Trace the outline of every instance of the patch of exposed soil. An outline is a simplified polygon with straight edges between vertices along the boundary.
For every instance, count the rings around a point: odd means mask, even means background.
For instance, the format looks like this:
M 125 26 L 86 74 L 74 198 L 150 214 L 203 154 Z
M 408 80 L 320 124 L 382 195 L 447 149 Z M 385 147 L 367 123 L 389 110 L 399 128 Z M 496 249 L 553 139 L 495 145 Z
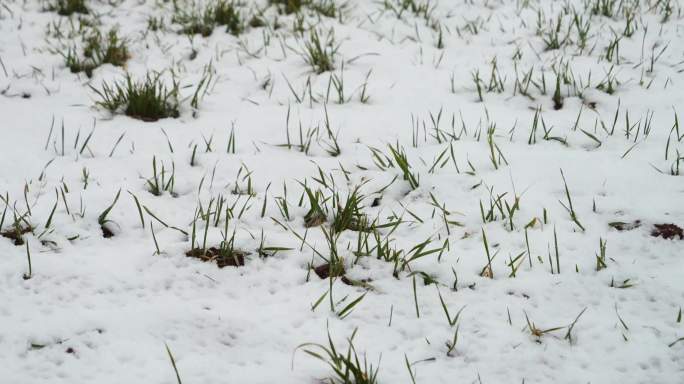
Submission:
M 235 267 L 244 266 L 245 258 L 250 253 L 239 250 L 233 250 L 232 253 L 228 254 L 215 247 L 213 247 L 206 249 L 196 248 L 186 252 L 186 256 L 197 258 L 203 261 L 216 261 L 219 268 L 222 268 L 228 266 L 233 266 Z
M 684 230 L 680 227 L 674 224 L 670 223 L 668 224 L 654 224 L 653 228 L 651 232 L 651 236 L 656 237 L 661 237 L 665 239 L 675 239 L 684 240 Z
M 326 222 L 327 218 L 325 214 L 318 212 L 320 213 L 317 213 L 307 214 L 304 219 L 305 221 L 305 227 L 307 228 L 316 227 Z
M 318 277 L 322 279 L 326 279 L 330 277 L 332 269 L 332 273 L 333 277 L 341 277 L 342 282 L 347 285 L 353 285 L 351 280 L 350 280 L 345 276 L 345 272 L 344 267 L 340 265 L 341 266 L 331 268 L 331 264 L 327 263 L 314 268 L 314 271 Z
M 333 277 L 340 277 L 342 282 L 347 285 L 352 286 L 370 286 L 367 284 L 371 281 L 370 279 L 356 280 L 350 279 L 344 274 L 347 273 L 342 265 L 332 268 Z M 314 271 L 319 278 L 324 279 L 328 279 L 331 274 L 331 267 L 329 263 L 326 263 L 314 268 Z
M 104 238 L 110 238 L 114 236 L 114 233 L 105 225 L 101 225 L 101 227 L 102 233 Z
M 629 231 L 640 227 L 641 226 L 641 222 L 640 220 L 636 220 L 632 222 L 612 222 L 608 224 L 611 227 L 619 231 Z
M 331 264 L 327 263 L 314 268 L 314 271 L 318 277 L 322 279 L 326 279 L 330 277 L 332 271 L 333 278 L 334 277 L 344 276 L 345 272 L 344 267 L 341 265 L 331 268 Z
M 13 241 L 14 245 L 19 246 L 23 245 L 24 243 L 23 235 L 32 231 L 34 229 L 28 226 L 26 227 L 13 228 L 4 232 L 0 232 L 0 236 L 7 238 Z

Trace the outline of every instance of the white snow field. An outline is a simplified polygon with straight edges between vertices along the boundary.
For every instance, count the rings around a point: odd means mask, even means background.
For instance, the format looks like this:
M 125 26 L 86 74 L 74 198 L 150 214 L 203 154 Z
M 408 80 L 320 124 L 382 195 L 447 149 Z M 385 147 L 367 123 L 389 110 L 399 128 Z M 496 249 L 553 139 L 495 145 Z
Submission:
M 258 0 L 191 2 L 187 0 L 0 0 L 0 384 L 61 383 L 298 383 L 511 383 L 684 384 L 684 4 L 677 0 Z

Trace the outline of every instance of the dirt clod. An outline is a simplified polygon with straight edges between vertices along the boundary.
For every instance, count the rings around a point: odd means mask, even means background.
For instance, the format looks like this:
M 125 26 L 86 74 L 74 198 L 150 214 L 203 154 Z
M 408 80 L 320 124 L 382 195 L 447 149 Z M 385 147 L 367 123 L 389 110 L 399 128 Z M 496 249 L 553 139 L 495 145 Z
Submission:
M 314 271 L 318 277 L 322 279 L 326 279 L 330 277 L 331 273 L 331 267 L 329 263 L 326 263 L 314 268 Z M 342 282 L 347 285 L 353 285 L 353 282 L 345 276 L 345 271 L 343 266 L 332 267 L 332 273 L 333 277 L 341 277 Z
M 327 217 L 322 213 L 314 213 L 309 215 L 305 216 L 304 221 L 305 219 L 305 227 L 307 228 L 316 227 L 326 222 L 327 221 Z
M 244 266 L 245 262 L 245 257 L 250 253 L 238 250 L 233 250 L 231 254 L 227 254 L 216 247 L 212 247 L 208 249 L 196 248 L 186 252 L 186 256 L 191 257 L 198 258 L 203 261 L 216 261 L 219 268 L 223 268 L 227 266 L 236 266 L 234 267 Z
M 7 238 L 13 241 L 13 245 L 19 246 L 24 245 L 23 235 L 32 231 L 34 228 L 28 227 L 24 227 L 14 228 L 0 233 L 0 236 Z
M 640 220 L 636 220 L 632 222 L 618 222 L 620 221 L 612 222 L 608 223 L 609 226 L 619 231 L 627 231 L 635 229 L 640 227 L 641 226 L 641 222 Z
M 114 236 L 114 234 L 106 225 L 102 225 L 101 227 L 102 233 L 104 238 L 110 238 Z
M 671 223 L 666 224 L 654 224 L 653 228 L 651 232 L 651 236 L 656 237 L 661 237 L 665 239 L 675 239 L 684 240 L 684 230 L 680 227 Z
M 314 271 L 319 278 L 323 279 L 327 279 L 331 274 L 331 267 L 329 263 L 326 263 L 314 268 Z M 332 268 L 333 277 L 343 276 L 345 272 L 344 267 L 338 267 Z

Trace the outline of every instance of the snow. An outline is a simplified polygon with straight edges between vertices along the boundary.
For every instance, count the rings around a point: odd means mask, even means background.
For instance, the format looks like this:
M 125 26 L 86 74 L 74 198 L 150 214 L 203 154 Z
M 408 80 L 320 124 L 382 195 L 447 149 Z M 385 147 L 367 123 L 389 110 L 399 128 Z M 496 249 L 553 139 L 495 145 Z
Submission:
M 379 369 L 379 383 L 412 383 L 406 358 L 417 383 L 682 383 L 684 372 L 684 323 L 677 320 L 684 302 L 684 241 L 651 236 L 652 225 L 670 222 L 684 227 L 684 178 L 672 174 L 684 147 L 684 126 L 674 132 L 675 116 L 684 109 L 684 19 L 680 2 L 672 0 L 673 14 L 663 23 L 663 3 L 639 1 L 634 34 L 620 39 L 618 59 L 605 60 L 605 48 L 625 29 L 625 15 L 591 15 L 585 2 L 441 0 L 430 15 L 443 29 L 444 49 L 437 48 L 438 31 L 409 10 L 399 18 L 374 1 L 352 0 L 342 22 L 304 12 L 324 37 L 332 29 L 340 46 L 334 73 L 339 76 L 343 60 L 346 103 L 338 104 L 334 89 L 323 107 L 331 73 L 314 74 L 300 54 L 306 38 L 291 31 L 296 15 L 277 15 L 281 29 L 249 28 L 237 38 L 218 28 L 208 37 L 182 35 L 171 21 L 172 5 L 150 1 L 89 2 L 104 32 L 115 25 L 127 39 L 131 56 L 125 69 L 104 64 L 91 78 L 70 72 L 56 49 L 79 39 L 48 37 L 47 24 L 60 21 L 65 34 L 69 18 L 46 10 L 42 1 L 0 3 L 0 193 L 8 198 L 2 232 L 12 230 L 13 214 L 24 215 L 35 230 L 23 236 L 29 247 L 0 237 L 0 383 L 177 383 L 165 344 L 171 349 L 182 381 L 188 383 L 314 383 L 332 376 L 331 368 L 297 348 L 304 343 L 327 343 L 327 332 L 343 352 L 355 328 L 354 349 Z M 355 257 L 359 232 L 345 229 L 337 242 L 349 279 L 366 281 L 372 289 L 333 282 L 333 301 L 345 300 L 331 312 L 328 297 L 311 309 L 331 284 L 308 269 L 330 255 L 321 227 L 305 228 L 304 215 L 310 210 L 300 182 L 332 194 L 313 179 L 320 178 L 319 168 L 343 199 L 360 184 L 365 215 L 382 223 L 403 219 L 399 227 L 378 229 L 394 249 L 407 251 L 431 238 L 426 250 L 450 246 L 414 261 L 393 277 L 394 265 L 372 256 Z M 167 82 L 173 67 L 181 83 L 181 117 L 145 122 L 96 108 L 96 89 L 129 73 L 140 79 L 150 70 L 164 70 Z M 235 247 L 250 252 L 243 267 L 219 267 L 187 256 L 195 212 L 220 195 L 236 206 L 227 237 L 235 230 Z M 579 51 L 571 14 L 565 13 L 561 35 L 571 39 L 561 49 L 545 51 L 543 37 L 535 34 L 538 15 L 543 13 L 543 28 L 569 9 L 568 2 L 591 22 L 588 48 Z M 402 146 L 421 185 L 413 191 L 397 167 L 382 169 L 372 160 L 370 146 L 391 157 L 387 144 Z M 174 194 L 152 195 L 146 186 L 154 158 L 168 170 L 175 164 Z M 480 205 L 488 212 L 491 198 L 503 194 L 507 205 L 520 198 L 513 228 L 495 207 L 496 220 L 483 222 Z M 563 84 L 563 107 L 555 111 L 552 98 L 560 63 L 569 63 L 582 94 Z M 487 87 L 494 56 L 505 90 L 485 93 L 480 103 L 472 77 L 476 69 Z M 545 73 L 547 94 L 530 84 L 530 98 L 514 91 L 515 78 L 532 68 L 535 82 Z M 189 100 L 209 63 L 215 75 L 196 112 Z M 320 127 L 308 154 L 283 146 L 288 138 L 298 145 L 301 130 Z M 103 238 L 97 216 L 122 192 L 108 217 L 114 237 Z M 326 112 L 341 149 L 339 157 L 327 154 Z M 456 348 L 446 354 L 456 328 L 448 323 L 439 294 L 453 317 L 461 307 Z M 278 12 L 264 1 L 242 4 L 245 14 L 263 8 L 270 23 Z M 219 246 L 226 216 L 208 230 L 207 246 Z M 537 108 L 553 140 L 545 140 L 541 120 L 532 145 L 527 143 Z M 164 16 L 168 30 L 144 34 L 149 16 Z M 612 95 L 595 88 L 611 72 L 620 81 Z M 266 246 L 290 248 L 263 259 L 257 254 L 262 234 Z M 233 195 L 236 183 L 245 190 L 248 169 L 255 196 Z M 487 264 L 483 233 L 493 256 L 491 279 L 481 273 Z M 618 232 L 608 223 L 641 221 L 638 228 Z M 336 313 L 365 292 L 365 296 L 344 319 Z M 606 269 L 596 270 L 601 241 L 606 241 Z M 487 138 L 489 128 L 504 159 L 495 153 L 495 168 Z M 289 219 L 277 208 L 286 184 Z M 561 169 L 580 225 L 572 221 Z M 143 210 L 144 229 L 133 196 L 169 228 Z M 236 153 L 226 153 L 232 126 L 236 137 Z M 508 262 L 523 254 L 514 278 Z M 542 331 L 562 327 L 535 337 L 525 318 Z M 204 221 L 197 221 L 197 242 L 203 241 Z M 441 137 L 430 127 L 440 112 Z M 359 99 L 367 78 L 368 103 Z M 626 120 L 640 129 L 625 135 Z M 31 252 L 32 274 L 28 280 L 27 249 Z M 448 212 L 449 225 L 431 198 Z M 564 337 L 580 312 L 569 341 Z M 419 271 L 438 283 L 426 285 Z M 57 201 L 50 228 L 44 228 Z M 87 188 L 83 180 L 84 168 L 90 174 Z M 618 107 L 614 135 L 609 133 Z M 151 224 L 161 252 L 157 255 Z M 651 113 L 650 133 L 643 132 Z

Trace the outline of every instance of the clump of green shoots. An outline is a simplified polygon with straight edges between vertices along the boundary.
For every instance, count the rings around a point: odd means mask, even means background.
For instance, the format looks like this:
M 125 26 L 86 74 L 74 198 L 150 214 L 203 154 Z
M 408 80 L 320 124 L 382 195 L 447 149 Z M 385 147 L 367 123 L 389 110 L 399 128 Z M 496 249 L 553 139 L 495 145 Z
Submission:
M 341 18 L 343 10 L 347 7 L 347 3 L 334 0 L 269 0 L 269 4 L 277 7 L 279 13 L 289 15 L 294 13 L 299 14 L 305 9 L 307 9 L 318 15 L 333 18 Z
M 388 147 L 393 158 L 399 168 L 402 172 L 404 181 L 405 180 L 408 182 L 412 190 L 418 189 L 419 185 L 419 177 L 411 171 L 411 167 L 406 155 L 405 151 L 397 143 L 394 147 L 388 143 Z
M 122 68 L 129 57 L 129 52 L 126 44 L 126 40 L 121 38 L 118 34 L 118 30 L 112 28 L 104 37 L 100 31 L 95 30 L 93 34 L 86 38 L 86 44 L 83 51 L 85 56 L 93 59 L 96 63 L 105 64 L 111 64 Z
M 378 368 L 368 363 L 365 356 L 362 363 L 359 358 L 358 354 L 353 344 L 353 340 L 357 332 L 356 328 L 347 340 L 348 346 L 346 353 L 338 350 L 333 341 L 328 331 L 328 346 L 316 343 L 305 343 L 298 346 L 296 350 L 302 349 L 307 354 L 325 363 L 332 369 L 332 374 L 329 378 L 330 383 L 341 384 L 378 384 Z
M 489 190 L 490 197 L 487 209 L 485 209 L 486 206 L 480 200 L 480 212 L 483 223 L 496 222 L 499 218 L 508 220 L 508 229 L 511 231 L 515 230 L 514 219 L 516 212 L 520 211 L 520 202 L 521 196 L 515 195 L 512 203 L 509 203 L 505 198 L 508 192 L 505 192 L 501 194 L 495 194 L 492 186 Z
M 113 113 L 122 113 L 133 118 L 142 120 L 147 122 L 156 121 L 163 118 L 176 118 L 180 116 L 179 105 L 179 85 L 175 80 L 169 89 L 161 78 L 161 73 L 148 74 L 143 81 L 134 81 L 130 74 L 126 74 L 125 78 L 112 84 L 104 82 L 101 89 L 90 87 L 101 98 L 95 104 Z
M 337 243 L 341 234 L 332 230 L 328 230 L 324 227 L 321 228 L 328 246 L 328 252 L 329 254 L 327 258 L 320 255 L 326 262 L 326 269 L 325 273 L 328 276 L 321 276 L 322 278 L 327 277 L 331 278 L 342 276 L 344 276 L 345 272 L 344 260 L 340 254 L 339 256 Z
M 333 196 L 333 205 L 338 207 L 334 215 L 332 225 L 332 229 L 336 232 L 341 232 L 347 229 L 355 231 L 362 231 L 367 230 L 368 225 L 368 221 L 362 210 L 362 203 L 364 196 L 359 193 L 359 187 L 356 187 L 350 192 L 343 204 L 338 193 Z
M 335 57 L 340 46 L 335 41 L 333 30 L 330 30 L 323 38 L 314 27 L 309 33 L 308 39 L 304 43 L 304 50 L 302 55 L 306 63 L 311 66 L 312 69 L 315 73 L 320 74 L 334 69 Z
M 337 18 L 338 20 L 342 20 L 343 14 L 348 5 L 348 3 L 344 1 L 334 0 L 308 0 L 307 7 L 318 15 L 327 17 L 332 18 Z
M 552 21 L 550 27 L 546 32 L 546 36 L 543 38 L 545 46 L 545 50 L 555 50 L 560 48 L 564 44 L 567 39 L 567 36 L 564 38 L 561 37 L 562 19 L 562 15 L 559 15 L 554 26 Z
M 237 173 L 236 178 L 232 192 L 232 194 L 236 195 L 240 195 L 255 196 L 256 193 L 253 187 L 252 178 L 252 174 L 253 172 L 249 170 L 245 164 L 242 164 Z
M 436 5 L 429 0 L 383 0 L 382 5 L 384 9 L 394 14 L 398 19 L 402 19 L 403 15 L 408 12 L 429 22 Z
M 505 85 L 504 78 L 499 70 L 496 56 L 491 60 L 490 65 L 489 79 L 487 82 L 482 76 L 481 78 L 479 69 L 474 70 L 471 74 L 472 79 L 475 84 L 475 87 L 478 95 L 478 99 L 481 103 L 483 100 L 483 92 L 492 93 L 503 93 L 505 90 Z
M 212 225 L 217 226 L 221 218 L 225 201 L 221 196 L 217 199 L 212 198 L 204 211 L 201 202 L 192 223 L 192 229 L 190 237 L 191 243 L 191 249 L 186 252 L 186 256 L 191 257 L 198 258 L 203 261 L 216 261 L 219 268 L 223 268 L 227 266 L 232 266 L 237 267 L 245 265 L 245 259 L 250 253 L 236 248 L 235 244 L 236 230 L 233 230 L 232 235 L 228 237 L 229 232 L 228 227 L 230 219 L 233 217 L 232 212 L 233 207 L 227 206 L 225 210 L 224 229 L 221 231 L 223 238 L 218 247 L 209 247 L 207 242 L 209 229 Z M 197 221 L 204 221 L 204 229 L 201 242 L 197 239 L 198 232 L 197 226 Z M 262 252 L 265 249 L 261 247 Z M 216 200 L 217 204 L 213 205 Z
M 66 16 L 71 15 L 75 13 L 84 14 L 88 14 L 89 10 L 86 5 L 86 0 L 57 0 L 47 8 L 51 11 L 56 11 L 59 15 Z
M 596 89 L 598 89 L 610 95 L 614 94 L 620 84 L 616 76 L 613 72 L 613 67 L 611 67 L 602 80 L 596 85 Z
M 116 66 L 123 67 L 130 56 L 128 49 L 126 40 L 121 38 L 116 29 L 112 29 L 105 36 L 98 30 L 94 30 L 90 35 L 85 38 L 82 55 L 78 55 L 78 50 L 74 47 L 68 48 L 66 53 L 62 53 L 66 65 L 72 73 L 85 72 L 88 77 L 92 77 L 93 70 L 98 67 L 104 64 L 110 64 Z
M 148 16 L 147 21 L 147 31 L 153 31 L 151 32 L 161 31 L 165 29 L 165 25 L 166 23 L 163 17 L 161 16 Z
M 203 10 L 194 10 L 187 12 L 180 8 L 176 8 L 172 21 L 173 22 L 181 25 L 181 31 L 183 34 L 192 35 L 198 34 L 204 37 L 210 36 L 213 32 L 215 25 L 213 14 L 213 9 L 209 8 Z
M 153 156 L 152 166 L 153 170 L 153 175 L 145 181 L 149 192 L 156 196 L 161 196 L 164 192 L 168 192 L 173 196 L 175 196 L 174 190 L 175 178 L 175 164 L 172 162 L 172 168 L 170 173 L 166 170 L 163 162 L 161 162 L 161 170 L 158 170 L 158 164 L 157 166 L 156 156 Z
M 176 6 L 174 15 L 172 21 L 181 25 L 181 32 L 185 34 L 192 35 L 199 34 L 206 37 L 212 34 L 215 27 L 220 26 L 225 26 L 227 32 L 237 36 L 244 31 L 245 23 L 238 8 L 238 4 L 233 0 L 219 0 L 206 5 L 205 9 L 196 9 L 188 12 L 180 7 Z
M 577 36 L 575 43 L 580 49 L 580 54 L 587 46 L 591 24 L 590 18 L 585 19 L 580 15 L 576 11 L 573 16 L 573 24 L 574 24 Z
M 244 29 L 244 22 L 238 9 L 235 1 L 219 0 L 214 6 L 213 11 L 216 24 L 220 26 L 226 26 L 226 31 L 234 35 L 239 35 Z
M 397 264 L 395 262 L 395 269 L 393 274 L 395 277 L 398 276 L 398 272 L 406 270 L 409 267 L 410 263 L 419 259 L 435 253 L 443 253 L 445 249 L 448 245 L 448 242 L 441 247 L 439 247 L 428 249 L 427 248 L 433 241 L 430 237 L 422 242 L 417 244 L 408 251 L 404 255 L 401 260 L 401 265 L 400 269 L 397 268 Z
M 325 202 L 328 200 L 323 197 L 323 193 L 319 190 L 313 191 L 306 185 L 302 184 L 309 202 L 309 209 L 304 218 L 304 223 L 307 228 L 318 226 L 326 222 L 327 218 L 325 211 Z
M 33 232 L 34 228 L 28 220 L 29 212 L 25 212 L 24 214 L 17 215 L 16 209 L 13 212 L 13 221 L 11 225 L 11 228 L 0 232 L 0 236 L 7 238 L 13 241 L 13 244 L 17 246 L 23 245 L 25 241 L 22 235 Z M 9 198 L 0 196 L 0 197 L 6 205 L 2 215 L 2 219 L 0 221 L 0 231 L 4 222 L 8 206 L 9 206 Z
M 269 0 L 269 5 L 274 5 L 278 8 L 281 13 L 290 14 L 296 13 L 300 12 L 302 8 L 305 4 L 307 0 Z
M 616 5 L 618 5 L 618 0 L 592 0 L 587 3 L 590 7 L 591 14 L 603 16 L 608 18 L 612 18 L 616 12 Z M 617 7 L 620 8 L 621 4 Z

